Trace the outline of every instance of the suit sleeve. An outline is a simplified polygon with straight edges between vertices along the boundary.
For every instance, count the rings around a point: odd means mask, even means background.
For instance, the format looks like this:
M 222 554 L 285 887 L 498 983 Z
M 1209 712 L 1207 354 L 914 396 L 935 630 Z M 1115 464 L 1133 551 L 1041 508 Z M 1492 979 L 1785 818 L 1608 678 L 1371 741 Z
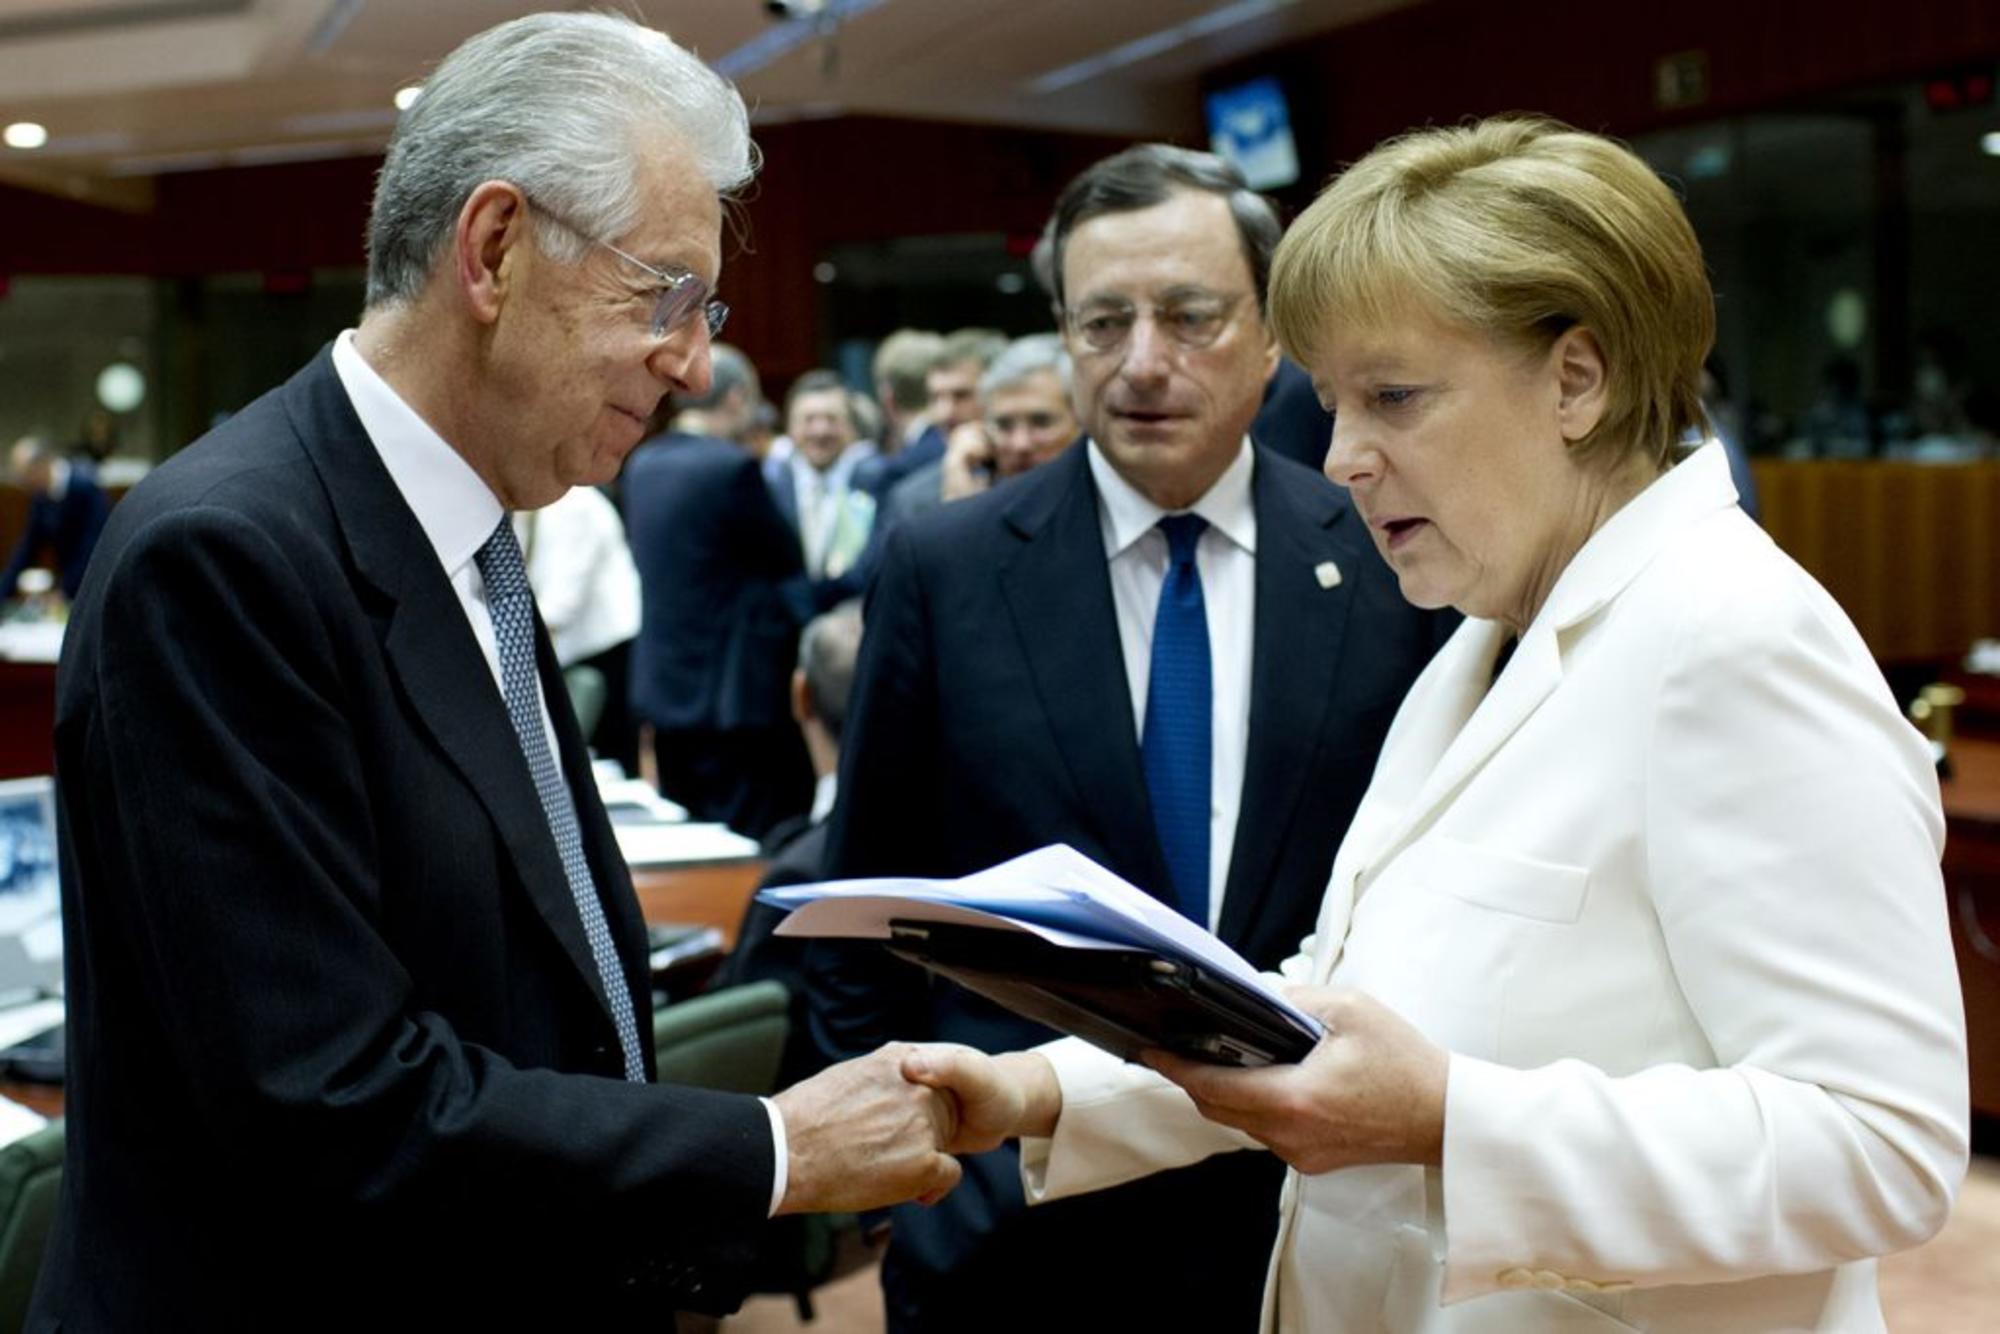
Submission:
M 1651 1285 L 1719 1283 L 1764 1274 L 1809 1272 L 1919 1244 L 1941 1225 L 1967 1163 L 1965 1032 L 1938 864 L 1943 832 L 1931 763 L 1830 598 L 1765 587 L 1691 614 L 1662 668 L 1644 772 L 1648 893 L 1674 973 L 1715 1057 L 1711 1069 L 1663 1063 L 1618 1076 L 1574 1059 L 1522 1070 L 1454 1055 L 1450 1067 L 1443 1169 L 1447 1240 L 1446 1302 L 1493 1290 L 1499 1271 L 1524 1263 L 1598 1281 Z
M 244 1165 L 336 1202 L 491 1239 L 495 1254 L 544 1254 L 620 1281 L 674 1289 L 694 1265 L 739 1263 L 766 1217 L 775 1166 L 767 1113 L 754 1098 L 517 1067 L 426 1007 L 420 980 L 406 971 L 379 925 L 395 909 L 388 883 L 397 849 L 380 846 L 370 808 L 379 801 L 422 802 L 422 791 L 380 791 L 378 757 L 363 754 L 353 717 L 380 706 L 343 666 L 364 652 L 344 573 L 305 544 L 284 544 L 237 514 L 211 509 L 182 511 L 149 524 L 126 544 L 106 585 L 94 646 L 64 670 L 89 672 L 87 708 L 63 724 L 86 734 L 64 739 L 87 759 L 87 799 L 70 815 L 96 898 L 82 900 L 93 938 L 113 932 L 143 974 L 139 982 L 207 1119 Z M 95 836 L 98 819 L 116 820 L 116 836 Z
M 938 755 L 940 702 L 918 557 L 905 530 L 891 535 L 866 607 L 866 625 L 842 748 L 839 803 L 832 818 L 827 865 L 832 878 L 927 873 L 939 864 L 933 846 L 945 774 Z M 925 974 L 874 944 L 816 942 L 808 949 L 804 976 L 814 1045 L 828 1063 L 867 1053 L 887 1041 L 928 1037 L 930 1020 Z

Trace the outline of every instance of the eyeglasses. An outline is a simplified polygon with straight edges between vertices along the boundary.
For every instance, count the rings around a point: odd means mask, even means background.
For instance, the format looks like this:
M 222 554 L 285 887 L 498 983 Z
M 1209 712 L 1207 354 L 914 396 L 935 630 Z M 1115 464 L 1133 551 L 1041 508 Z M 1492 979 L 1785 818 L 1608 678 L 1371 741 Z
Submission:
M 1184 348 L 1197 349 L 1212 345 L 1220 336 L 1241 296 L 1200 295 L 1174 298 L 1151 308 L 1150 316 L 1156 327 L 1172 342 Z M 1140 317 L 1139 308 L 1125 301 L 1098 300 L 1087 303 L 1068 314 L 1067 321 L 1072 331 L 1092 353 L 1109 353 L 1124 347 Z
M 653 338 L 664 339 L 683 327 L 698 312 L 702 315 L 710 338 L 719 337 L 730 313 L 726 303 L 711 298 L 711 290 L 705 281 L 691 272 L 672 273 L 658 269 L 615 245 L 594 236 L 561 214 L 523 192 L 523 197 L 530 206 L 581 239 L 607 251 L 644 272 L 660 286 L 651 317 L 650 328 Z

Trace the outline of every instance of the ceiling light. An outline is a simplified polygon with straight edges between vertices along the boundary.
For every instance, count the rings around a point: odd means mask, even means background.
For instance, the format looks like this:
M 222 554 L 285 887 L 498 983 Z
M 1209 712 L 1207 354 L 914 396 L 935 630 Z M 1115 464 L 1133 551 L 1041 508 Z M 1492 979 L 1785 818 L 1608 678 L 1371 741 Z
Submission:
M 2000 131 L 1986 133 L 1982 138 L 1981 143 L 1982 150 L 1988 155 L 2000 157 Z
M 778 21 L 750 40 L 709 63 L 716 72 L 731 80 L 740 80 L 776 62 L 797 48 L 813 40 L 829 38 L 838 25 L 882 5 L 886 0 L 826 0 L 815 10 L 799 14 L 796 5 L 769 5 L 766 10 Z
M 1054 92 L 1084 82 L 1115 69 L 1149 60 L 1184 44 L 1210 36 L 1292 4 L 1295 0 L 1237 0 L 1193 19 L 1152 32 L 1114 48 L 1039 76 L 1027 85 L 1029 91 L 1038 95 Z
M 422 85 L 409 85 L 397 90 L 393 99 L 396 109 L 400 112 L 409 110 L 419 99 L 422 93 Z
M 24 121 L 7 125 L 0 135 L 9 147 L 25 150 L 39 149 L 48 142 L 48 130 L 41 124 Z

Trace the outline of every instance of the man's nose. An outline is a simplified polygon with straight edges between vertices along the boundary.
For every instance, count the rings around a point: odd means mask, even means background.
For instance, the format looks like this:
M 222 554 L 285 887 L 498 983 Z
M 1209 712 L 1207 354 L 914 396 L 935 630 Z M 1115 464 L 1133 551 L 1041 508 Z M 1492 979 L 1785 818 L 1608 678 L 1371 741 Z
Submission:
M 703 312 L 698 311 L 686 323 L 659 340 L 647 360 L 648 369 L 655 377 L 667 382 L 673 391 L 691 395 L 705 394 L 710 389 L 712 378 L 711 339 Z
M 1128 337 L 1121 369 L 1127 379 L 1135 381 L 1159 380 L 1165 377 L 1170 369 L 1171 346 L 1158 322 L 1150 314 L 1135 318 Z

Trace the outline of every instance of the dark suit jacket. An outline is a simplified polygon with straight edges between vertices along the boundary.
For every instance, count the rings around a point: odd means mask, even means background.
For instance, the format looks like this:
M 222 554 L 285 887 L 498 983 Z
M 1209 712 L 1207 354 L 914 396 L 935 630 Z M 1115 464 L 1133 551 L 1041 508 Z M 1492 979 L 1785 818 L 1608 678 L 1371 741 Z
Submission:
M 959 876 L 1051 842 L 1067 842 L 1150 892 L 1170 883 L 1151 819 L 1100 528 L 1098 498 L 1082 444 L 1032 473 L 893 529 L 870 598 L 829 850 L 830 874 Z M 1410 609 L 1341 491 L 1314 473 L 1260 448 L 1252 486 L 1258 524 L 1251 716 L 1243 791 L 1219 934 L 1258 965 L 1274 965 L 1311 929 L 1337 845 L 1369 779 L 1379 745 L 1407 687 L 1448 631 L 1447 619 Z M 1253 1329 L 1275 1221 L 1280 1164 L 1267 1155 L 1236 1154 L 1116 1190 L 1024 1212 L 1012 1149 L 970 1160 L 965 1185 L 936 1207 L 897 1209 L 885 1282 L 891 1306 L 930 1329 L 1030 1327 L 1046 1294 L 1060 1293 L 1075 1328 Z M 869 1049 L 890 1037 L 958 1040 L 993 1052 L 1024 1047 L 1052 1036 L 1045 1030 L 899 962 L 877 948 L 814 945 L 808 963 L 815 1035 L 828 1056 Z M 1147 1256 L 1145 1275 L 1106 1272 L 1108 1236 L 1119 1253 Z M 1329 560 L 1343 573 L 1337 588 L 1323 588 L 1314 571 Z
M 748 1260 L 767 1207 L 773 1172 L 767 1115 L 753 1098 L 623 1082 L 614 1028 L 548 826 L 492 676 L 432 548 L 383 468 L 325 354 L 157 471 L 117 507 L 70 622 L 59 678 L 57 736 L 69 1024 L 68 1147 L 58 1219 L 28 1328 L 93 1331 L 520 1327 L 547 1314 L 566 1328 L 659 1327 L 662 1309 L 702 1303 L 723 1270 Z M 644 931 L 547 638 L 538 626 L 538 665 L 594 874 L 643 1034 L 651 1032 Z
M 1249 431 L 1255 442 L 1316 471 L 1321 469 L 1331 444 L 1332 418 L 1320 404 L 1306 372 L 1288 358 L 1283 358 L 1268 384 L 1258 413 Z
M 900 482 L 916 472 L 942 460 L 948 443 L 945 434 L 935 423 L 927 426 L 915 439 L 893 454 L 877 454 L 857 465 L 853 485 L 881 500 Z
M 44 547 L 53 553 L 65 597 L 73 603 L 80 590 L 86 568 L 109 511 L 108 500 L 87 467 L 73 464 L 63 496 L 59 500 L 45 492 L 34 495 L 30 502 L 24 532 L 0 578 L 0 600 L 12 596 L 19 576 Z
M 792 726 L 788 694 L 800 627 L 813 610 L 797 536 L 781 515 L 755 458 L 733 443 L 672 432 L 640 447 L 627 462 L 622 483 L 628 541 L 642 582 L 642 627 L 632 652 L 632 705 L 639 715 L 661 729 L 717 731 Z

